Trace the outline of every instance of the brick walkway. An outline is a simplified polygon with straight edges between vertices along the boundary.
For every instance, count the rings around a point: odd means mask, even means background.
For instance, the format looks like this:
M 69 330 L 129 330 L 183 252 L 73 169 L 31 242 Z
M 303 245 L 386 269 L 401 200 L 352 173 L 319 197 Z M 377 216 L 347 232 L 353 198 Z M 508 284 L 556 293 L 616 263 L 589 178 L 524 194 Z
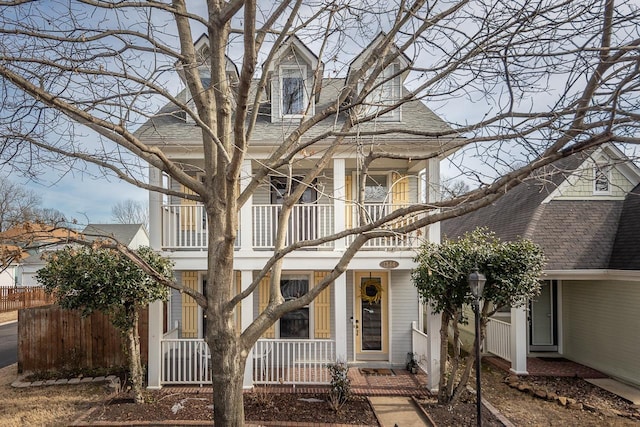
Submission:
M 353 367 L 349 369 L 349 377 L 351 381 L 352 392 L 357 395 L 376 396 L 420 396 L 428 394 L 426 387 L 427 379 L 426 374 L 422 371 L 414 375 L 403 369 L 395 369 L 391 370 L 390 375 L 379 375 L 363 374 L 359 368 Z M 268 392 L 279 393 L 287 392 L 296 393 L 323 393 L 328 391 L 328 386 L 322 385 L 299 385 L 295 386 L 287 385 L 272 385 L 268 386 L 256 386 L 263 388 Z M 207 386 L 200 387 L 166 386 L 163 388 L 174 390 L 178 392 L 196 393 L 211 392 L 211 387 Z
M 608 376 L 596 370 L 572 361 L 562 358 L 557 358 L 547 357 L 543 358 L 537 357 L 527 357 L 527 370 L 529 375 L 534 376 L 574 377 L 587 378 L 606 378 Z M 482 359 L 483 361 L 491 364 L 503 370 L 508 372 L 511 366 L 509 361 L 494 356 L 487 356 Z

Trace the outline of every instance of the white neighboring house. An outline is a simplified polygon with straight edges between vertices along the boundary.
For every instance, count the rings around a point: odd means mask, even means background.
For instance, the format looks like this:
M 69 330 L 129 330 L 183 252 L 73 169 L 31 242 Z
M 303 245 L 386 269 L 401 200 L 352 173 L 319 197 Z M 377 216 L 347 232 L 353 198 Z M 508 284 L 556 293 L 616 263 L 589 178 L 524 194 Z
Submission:
M 531 239 L 543 248 L 547 260 L 541 294 L 526 307 L 498 313 L 489 321 L 485 350 L 510 361 L 514 373 L 527 373 L 527 356 L 560 356 L 598 370 L 608 375 L 640 386 L 640 169 L 613 145 L 607 144 L 589 153 L 577 154 L 556 162 L 512 190 L 492 205 L 458 218 L 442 221 L 442 238 L 454 238 L 481 225 L 487 227 L 505 241 L 522 237 Z
M 149 246 L 149 236 L 142 224 L 88 224 L 80 234 L 91 240 L 97 236 L 107 236 L 112 237 L 131 248 L 135 249 L 141 246 Z M 36 279 L 37 271 L 45 265 L 46 261 L 42 259 L 43 253 L 60 249 L 65 245 L 61 244 L 54 247 L 49 246 L 42 249 L 36 249 L 29 251 L 29 256 L 26 258 L 17 266 L 19 281 L 18 285 L 27 286 L 38 286 L 39 284 Z
M 255 383 L 302 383 L 327 382 L 324 366 L 330 361 L 347 360 L 351 365 L 397 367 L 405 365 L 408 352 L 417 351 L 424 367 L 437 367 L 439 317 L 433 315 L 431 341 L 422 332 L 422 307 L 410 277 L 417 248 L 425 241 L 439 242 L 439 223 L 407 235 L 370 239 L 350 263 L 347 271 L 308 306 L 283 316 L 257 343 L 247 365 L 244 387 L 251 387 Z M 269 75 L 268 87 L 243 166 L 243 176 L 248 178 L 297 122 L 309 101 L 311 110 L 322 109 L 334 101 L 344 86 L 345 78 L 325 78 L 313 85 L 314 70 L 322 67 L 316 55 L 296 37 L 291 37 L 278 49 L 271 68 L 262 70 Z M 289 242 L 322 237 L 358 224 L 359 216 L 353 201 L 360 183 L 358 141 L 374 149 L 400 153 L 431 154 L 440 150 L 442 141 L 412 134 L 392 132 L 376 136 L 351 137 L 313 187 L 307 189 L 293 212 L 288 234 Z M 150 309 L 149 386 L 155 388 L 166 384 L 209 383 L 208 350 L 203 340 L 205 324 L 201 310 L 191 297 L 172 291 L 164 325 L 161 304 Z M 202 291 L 207 279 L 207 225 L 203 206 L 192 201 L 150 193 L 150 234 L 152 247 L 175 261 L 175 278 L 185 286 Z M 274 171 L 241 209 L 239 233 L 234 260 L 236 289 L 247 287 L 272 254 L 275 227 L 283 195 L 287 192 L 287 181 Z M 366 214 L 373 219 L 412 203 L 438 200 L 440 157 L 428 161 L 380 160 L 369 174 L 364 187 Z M 174 106 L 169 103 L 135 133 L 144 143 L 157 147 L 195 178 L 204 165 L 200 130 Z M 304 293 L 333 269 L 352 237 L 286 255 L 280 284 L 285 298 Z M 420 101 L 415 99 L 359 128 L 364 131 L 403 128 L 427 132 L 449 130 L 448 126 Z M 393 77 L 381 85 L 365 108 L 369 113 L 408 94 L 403 84 L 406 75 L 394 72 L 406 66 L 408 59 L 401 54 L 383 75 Z M 238 329 L 245 328 L 268 302 L 268 277 L 253 294 L 243 300 L 236 314 Z M 184 192 L 180 184 L 152 167 L 149 182 Z M 319 124 L 312 137 L 345 121 L 345 112 Z M 301 176 L 312 167 L 319 154 L 308 153 L 308 158 L 294 163 Z M 202 35 L 195 46 L 204 57 L 208 53 L 208 39 Z M 350 70 L 358 69 L 370 47 L 352 60 Z M 237 80 L 237 70 L 229 60 L 227 70 L 230 80 Z M 206 67 L 201 67 L 204 84 L 209 83 Z M 429 379 L 437 385 L 437 368 Z M 177 96 L 188 101 L 188 90 Z

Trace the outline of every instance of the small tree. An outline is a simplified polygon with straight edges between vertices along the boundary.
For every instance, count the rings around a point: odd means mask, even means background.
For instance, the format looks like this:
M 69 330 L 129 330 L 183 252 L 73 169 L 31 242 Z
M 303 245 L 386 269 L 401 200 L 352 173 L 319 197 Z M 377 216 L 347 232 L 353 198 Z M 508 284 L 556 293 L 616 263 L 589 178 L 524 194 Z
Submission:
M 415 260 L 418 264 L 412 275 L 412 279 L 422 299 L 430 304 L 434 311 L 441 314 L 442 322 L 440 333 L 441 341 L 441 358 L 448 356 L 449 328 L 453 330 L 453 342 L 457 344 L 459 336 L 459 324 L 468 322 L 463 306 L 473 303 L 473 297 L 468 286 L 468 275 L 475 266 L 486 276 L 487 281 L 483 290 L 481 309 L 481 338 L 475 337 L 474 346 L 478 346 L 486 334 L 486 326 L 488 318 L 501 308 L 509 306 L 515 307 L 522 306 L 530 298 L 538 294 L 540 286 L 539 280 L 544 264 L 544 256 L 540 247 L 528 240 L 523 239 L 511 242 L 503 242 L 492 233 L 484 229 L 477 229 L 471 233 L 467 233 L 457 240 L 452 240 L 439 244 L 428 243 L 424 245 Z M 465 360 L 464 370 L 460 376 L 461 362 L 460 346 L 454 345 L 450 365 L 443 360 L 440 365 L 440 377 L 438 399 L 440 403 L 449 403 L 455 401 L 466 386 L 475 360 L 475 351 L 470 351 Z M 457 377 L 459 382 L 455 384 Z
M 80 309 L 84 317 L 97 310 L 108 314 L 113 324 L 126 337 L 127 347 L 127 357 L 135 402 L 140 404 L 143 400 L 142 389 L 143 377 L 138 330 L 138 309 L 158 299 L 166 299 L 168 288 L 155 280 L 122 254 L 112 249 L 85 246 L 81 247 L 69 246 L 61 250 L 48 254 L 48 264 L 37 273 L 37 280 L 44 285 L 48 292 L 55 293 L 60 305 L 67 309 Z M 173 273 L 170 261 L 163 258 L 149 248 L 143 247 L 134 252 L 158 273 L 167 278 L 171 278 Z

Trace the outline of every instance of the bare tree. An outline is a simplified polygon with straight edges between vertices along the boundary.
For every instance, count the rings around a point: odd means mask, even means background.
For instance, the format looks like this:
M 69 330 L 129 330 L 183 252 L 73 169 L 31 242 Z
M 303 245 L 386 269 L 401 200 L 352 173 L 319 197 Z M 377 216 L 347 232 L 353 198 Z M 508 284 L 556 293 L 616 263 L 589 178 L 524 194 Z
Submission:
M 41 202 L 40 197 L 36 194 L 19 185 L 12 182 L 7 179 L 0 179 L 0 232 L 4 231 L 13 226 L 33 219 Z
M 448 179 L 444 177 L 442 179 L 442 194 L 441 196 L 443 200 L 448 200 L 464 195 L 470 191 L 470 186 L 464 180 L 460 179 Z
M 26 222 L 52 224 L 56 224 L 60 225 L 65 222 L 65 217 L 63 213 L 56 209 L 52 208 L 45 208 L 41 207 L 41 199 L 39 195 L 25 187 L 4 178 L 0 180 L 0 233 L 12 227 L 18 226 Z
M 424 0 L 377 2 L 256 1 L 152 2 L 89 0 L 38 3 L 6 0 L 0 8 L 0 95 L 2 99 L 0 153 L 2 161 L 25 173 L 36 175 L 45 167 L 63 171 L 91 163 L 129 183 L 151 191 L 204 204 L 208 229 L 207 296 L 175 282 L 167 284 L 194 298 L 206 314 L 206 340 L 212 352 L 215 416 L 216 426 L 243 425 L 242 380 L 247 355 L 259 337 L 283 315 L 307 305 L 346 270 L 351 258 L 371 239 L 410 232 L 489 204 L 540 167 L 571 154 L 607 142 L 638 143 L 638 58 L 640 13 L 634 1 L 590 0 L 572 1 L 514 0 L 430 2 Z M 295 203 L 331 165 L 332 157 L 349 149 L 358 152 L 359 192 L 353 199 L 361 206 L 369 173 L 384 161 L 411 162 L 438 159 L 457 151 L 477 158 L 485 168 L 463 169 L 480 187 L 454 199 L 403 206 L 372 221 L 361 208 L 361 220 L 321 238 L 289 242 L 285 236 Z M 234 246 L 238 232 L 238 213 L 270 174 L 278 172 L 289 184 L 283 194 L 273 252 L 249 286 L 239 294 L 233 285 Z M 282 125 L 279 145 L 264 148 L 254 132 L 270 90 L 268 71 L 291 36 L 315 48 L 313 83 L 295 119 Z M 349 242 L 329 274 L 300 298 L 285 301 L 279 285 L 284 256 L 297 250 L 339 240 Z M 197 142 L 134 131 L 150 118 L 149 114 L 165 105 L 158 116 L 185 117 L 197 132 Z M 270 273 L 270 298 L 267 306 L 241 334 L 235 331 L 232 310 Z M 444 115 L 448 123 L 430 129 L 384 120 L 419 99 Z M 326 89 L 319 80 L 326 74 L 344 78 L 332 102 L 315 109 L 311 100 Z M 388 102 L 372 102 L 387 82 L 401 76 L 411 89 Z M 140 178 L 147 164 L 181 185 L 169 188 Z M 205 55 L 196 49 L 194 35 L 204 30 L 210 43 Z M 189 95 L 176 96 L 174 69 L 181 75 Z M 259 166 L 243 181 L 242 164 L 252 158 Z M 402 135 L 404 143 L 395 148 L 384 142 L 388 135 Z M 203 154 L 204 162 L 187 162 L 191 151 Z M 357 51 L 364 51 L 355 67 L 350 62 Z M 517 169 L 510 167 L 514 156 L 524 163 Z M 88 128 L 101 138 L 82 138 Z M 240 66 L 237 74 L 229 59 Z
M 148 231 L 148 226 L 149 218 L 147 205 L 141 202 L 129 199 L 118 202 L 112 208 L 112 219 L 118 223 L 125 224 L 143 224 Z

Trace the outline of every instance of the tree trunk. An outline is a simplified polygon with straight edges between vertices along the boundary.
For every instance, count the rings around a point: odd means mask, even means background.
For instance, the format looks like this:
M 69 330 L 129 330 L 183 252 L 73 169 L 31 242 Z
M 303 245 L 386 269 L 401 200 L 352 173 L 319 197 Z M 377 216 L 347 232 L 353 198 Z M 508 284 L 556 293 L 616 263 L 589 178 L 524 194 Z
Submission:
M 439 403 L 446 403 L 448 399 L 446 386 L 447 382 L 447 371 L 448 349 L 448 328 L 450 320 L 450 317 L 444 309 L 441 315 L 442 323 L 441 321 L 440 336 L 440 374 L 438 394 L 438 399 Z
M 135 403 L 139 404 L 144 402 L 143 389 L 143 375 L 140 352 L 140 345 L 138 331 L 139 316 L 137 310 L 133 307 L 133 311 L 130 315 L 132 320 L 132 326 L 129 327 L 126 332 L 128 351 L 129 371 Z
M 246 352 L 240 351 L 240 346 L 236 338 L 233 326 L 230 331 L 227 327 L 225 331 L 216 330 L 216 337 L 209 326 L 206 338 L 211 351 L 214 412 L 214 425 L 219 426 L 244 426 L 243 383 L 246 360 Z M 207 318 L 208 326 L 216 320 Z

